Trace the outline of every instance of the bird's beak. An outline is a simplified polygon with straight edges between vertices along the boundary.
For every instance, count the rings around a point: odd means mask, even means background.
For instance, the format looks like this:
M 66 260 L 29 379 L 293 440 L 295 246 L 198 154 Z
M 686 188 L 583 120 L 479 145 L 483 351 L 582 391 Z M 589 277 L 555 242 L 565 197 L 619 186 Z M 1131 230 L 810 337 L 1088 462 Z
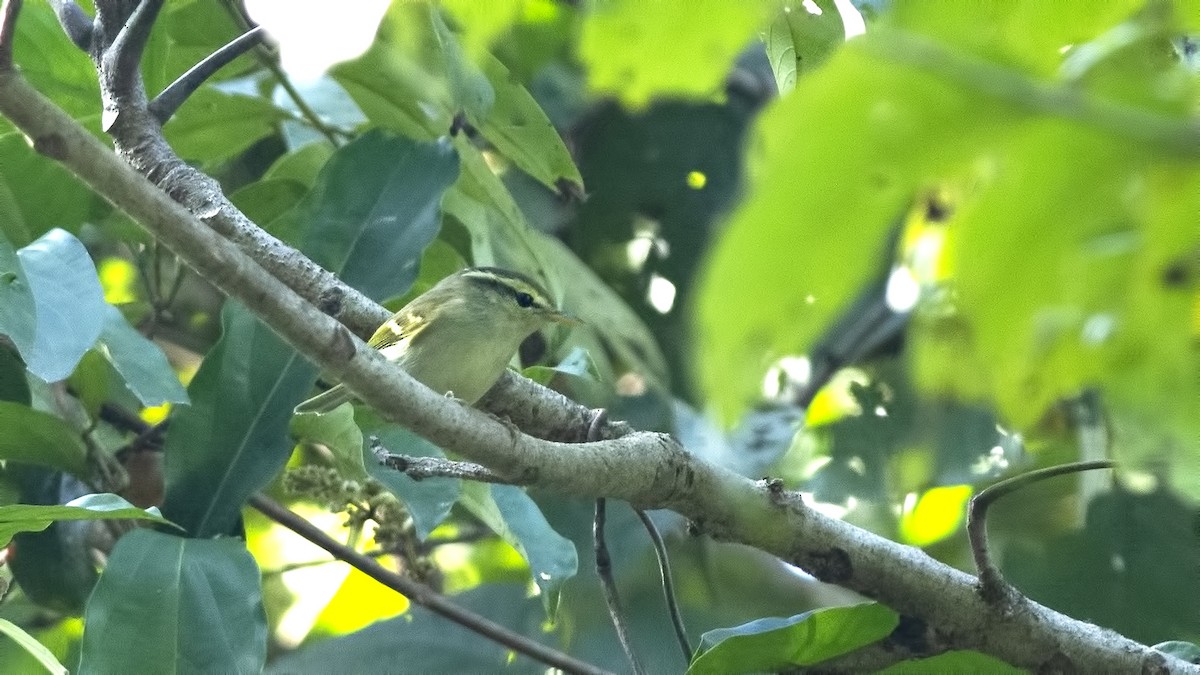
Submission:
M 584 322 L 579 318 L 560 310 L 554 310 L 549 316 L 549 318 L 552 322 L 569 326 L 575 326 L 582 325 Z

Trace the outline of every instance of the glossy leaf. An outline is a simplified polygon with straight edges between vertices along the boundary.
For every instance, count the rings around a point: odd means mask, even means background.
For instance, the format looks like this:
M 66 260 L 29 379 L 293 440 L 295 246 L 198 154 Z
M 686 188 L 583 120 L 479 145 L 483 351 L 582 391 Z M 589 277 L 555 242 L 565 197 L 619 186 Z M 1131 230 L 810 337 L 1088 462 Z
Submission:
M 190 96 L 178 112 L 163 128 L 167 141 L 182 158 L 207 163 L 213 163 L 236 156 L 260 139 L 275 132 L 279 122 L 287 118 L 287 114 L 265 99 L 237 94 L 226 93 L 211 87 L 203 87 Z
M 101 353 L 105 356 L 125 381 L 126 386 L 144 406 L 156 406 L 165 403 L 188 403 L 187 394 L 161 349 L 132 327 L 116 307 L 109 304 L 106 308 L 106 321 L 99 340 Z
M 0 402 L 6 401 L 20 404 L 29 405 L 31 401 L 31 394 L 25 374 L 25 368 L 23 363 L 15 352 L 4 346 L 0 346 Z
M 6 546 L 17 532 L 39 532 L 46 529 L 52 522 L 109 519 L 128 519 L 170 525 L 158 512 L 156 508 L 143 510 L 133 505 L 118 495 L 105 493 L 85 495 L 60 506 L 20 504 L 0 506 L 0 546 Z
M 222 337 L 205 359 L 187 390 L 193 404 L 176 412 L 164 450 L 166 494 L 162 513 L 196 537 L 207 537 L 231 532 L 246 499 L 273 479 L 283 467 L 293 447 L 286 434 L 294 406 L 304 398 L 317 370 L 239 304 L 227 302 L 222 313 Z
M 29 372 L 48 382 L 66 379 L 87 350 L 95 343 L 103 328 L 106 314 L 103 292 L 94 266 L 86 248 L 77 238 L 64 230 L 55 228 L 16 253 L 34 299 L 36 315 L 35 340 L 30 350 L 21 350 Z
M 534 581 L 540 590 L 543 606 L 552 620 L 558 608 L 559 595 L 563 583 L 578 572 L 578 557 L 574 544 L 551 527 L 535 502 L 522 489 L 512 486 L 468 483 L 464 485 L 462 504 L 506 542 L 518 551 L 527 562 Z
M 4 433 L 0 433 L 0 458 L 9 461 L 17 461 L 54 468 L 81 476 L 87 473 L 86 449 L 80 434 L 61 418 L 14 402 L 0 400 L 0 428 L 4 429 Z
M 777 670 L 795 666 L 812 665 L 852 651 L 886 637 L 895 629 L 899 620 L 897 614 L 889 608 L 873 603 L 816 610 L 787 618 L 764 618 L 733 628 L 713 630 L 705 633 L 688 673 L 744 673 Z
M 815 13 L 808 9 L 805 3 L 792 1 L 784 2 L 769 26 L 763 39 L 779 93 L 784 96 L 794 88 L 797 76 L 820 65 L 845 38 L 845 30 L 838 9 L 832 0 L 823 0 L 812 4 L 820 11 Z
M 118 542 L 87 606 L 80 673 L 205 671 L 210 672 L 260 672 L 265 664 L 267 633 L 262 600 L 259 569 L 241 541 L 229 538 L 212 540 L 186 539 L 139 528 L 123 536 Z

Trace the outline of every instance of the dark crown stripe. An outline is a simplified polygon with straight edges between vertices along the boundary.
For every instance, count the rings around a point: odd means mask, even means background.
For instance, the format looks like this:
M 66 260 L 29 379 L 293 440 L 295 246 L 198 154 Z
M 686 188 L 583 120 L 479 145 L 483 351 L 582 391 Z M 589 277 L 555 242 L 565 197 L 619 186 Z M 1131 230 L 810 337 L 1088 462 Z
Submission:
M 536 282 L 526 275 L 508 270 L 492 267 L 474 267 L 463 271 L 463 277 L 476 283 L 485 285 L 505 295 L 512 295 L 518 292 L 525 292 L 531 295 L 538 306 L 549 306 L 548 293 Z

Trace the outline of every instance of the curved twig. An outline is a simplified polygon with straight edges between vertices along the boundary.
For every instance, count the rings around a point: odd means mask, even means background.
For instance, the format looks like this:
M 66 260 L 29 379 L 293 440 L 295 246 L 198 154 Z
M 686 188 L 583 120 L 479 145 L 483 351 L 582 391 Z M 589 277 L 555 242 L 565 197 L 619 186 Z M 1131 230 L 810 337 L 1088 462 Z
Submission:
M 657 527 L 643 509 L 634 509 L 651 539 L 658 563 L 663 591 L 675 634 L 686 664 L 690 664 L 694 652 L 687 635 L 686 629 L 678 603 L 671 571 L 669 558 L 665 543 Z
M 1030 484 L 1054 477 L 1078 472 L 1116 467 L 1113 460 L 1097 460 L 1065 464 L 1031 471 L 1005 480 L 985 488 L 971 499 L 967 516 L 967 532 L 980 583 L 979 591 L 984 600 L 990 604 L 1011 603 L 1022 597 L 1003 577 L 999 569 L 991 559 L 987 541 L 986 520 L 987 509 L 997 500 Z
M 266 32 L 260 27 L 256 27 L 234 39 L 195 65 L 158 94 L 149 104 L 149 111 L 161 124 L 166 122 L 191 95 L 206 81 L 219 70 L 260 43 Z

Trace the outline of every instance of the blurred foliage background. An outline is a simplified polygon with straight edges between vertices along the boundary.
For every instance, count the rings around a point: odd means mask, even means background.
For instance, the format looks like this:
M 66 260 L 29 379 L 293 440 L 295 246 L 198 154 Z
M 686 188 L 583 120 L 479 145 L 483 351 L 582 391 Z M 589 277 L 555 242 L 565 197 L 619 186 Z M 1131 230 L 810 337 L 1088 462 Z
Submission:
M 535 274 L 586 327 L 534 337 L 519 355 L 525 374 L 639 427 L 672 432 L 694 453 L 753 477 L 778 476 L 825 511 L 971 571 L 962 520 L 969 496 L 1006 475 L 1078 459 L 1116 458 L 1122 469 L 1046 481 L 995 506 L 989 530 L 1006 576 L 1035 600 L 1149 643 L 1200 638 L 1197 500 L 1200 495 L 1200 64 L 1200 5 L 1181 1 L 947 3 L 943 2 L 443 0 L 337 9 L 292 2 L 282 18 L 246 2 L 279 43 L 237 59 L 192 97 L 163 130 L 180 156 L 213 176 L 252 220 L 392 309 L 465 264 L 498 265 Z M 233 655 L 211 663 L 279 672 L 388 672 L 400 657 L 411 672 L 540 670 L 539 666 L 433 616 L 248 509 L 243 501 L 261 488 L 389 566 L 440 588 L 479 613 L 605 668 L 624 668 L 591 561 L 591 502 L 447 479 L 416 482 L 374 466 L 369 437 L 410 455 L 441 455 L 441 450 L 363 410 L 314 422 L 289 418 L 319 374 L 263 326 L 0 122 L 0 453 L 0 504 L 61 504 L 94 491 L 102 455 L 131 475 L 125 498 L 139 506 L 157 505 L 194 538 L 137 530 L 113 549 L 113 528 L 62 519 L 43 531 L 18 534 L 8 548 L 1 616 L 31 633 L 64 664 L 168 670 L 211 643 Z M 680 517 L 653 513 L 669 547 L 690 634 L 862 601 L 762 553 L 689 536 Z M 27 3 L 18 23 L 15 58 L 25 78 L 100 136 L 99 87 L 89 58 L 68 41 L 47 3 Z M 650 672 L 681 671 L 646 534 L 627 507 L 610 506 L 609 541 L 639 656 Z M 158 20 L 141 69 L 151 95 L 246 28 L 239 5 L 170 0 Z M 32 655 L 0 640 L 0 671 L 36 671 Z M 150 595 L 145 579 L 167 575 L 171 602 Z M 183 624 L 163 626 L 163 606 L 186 608 Z M 189 574 L 214 594 L 203 603 Z

